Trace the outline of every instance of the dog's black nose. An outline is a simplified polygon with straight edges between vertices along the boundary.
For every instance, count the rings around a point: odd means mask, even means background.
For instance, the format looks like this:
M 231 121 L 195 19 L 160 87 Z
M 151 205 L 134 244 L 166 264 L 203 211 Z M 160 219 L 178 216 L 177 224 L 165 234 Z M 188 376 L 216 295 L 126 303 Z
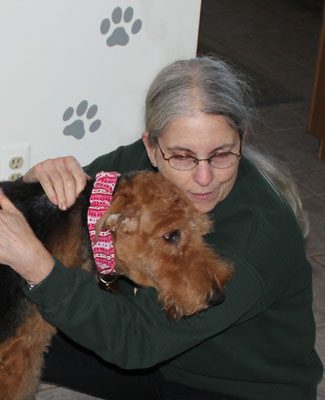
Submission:
M 208 303 L 209 306 L 214 306 L 223 303 L 225 299 L 225 295 L 223 291 L 219 289 L 215 289 L 211 297 L 209 298 Z

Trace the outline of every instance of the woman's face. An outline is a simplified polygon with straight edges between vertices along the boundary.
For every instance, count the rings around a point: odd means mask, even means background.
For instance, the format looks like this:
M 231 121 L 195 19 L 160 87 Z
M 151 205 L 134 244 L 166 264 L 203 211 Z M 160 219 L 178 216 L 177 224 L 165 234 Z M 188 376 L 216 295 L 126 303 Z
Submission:
M 158 142 L 166 158 L 176 155 L 189 155 L 197 157 L 199 159 L 206 159 L 217 153 L 229 151 L 239 154 L 240 150 L 240 140 L 238 132 L 230 126 L 224 117 L 202 113 L 198 113 L 190 117 L 181 117 L 171 122 L 159 137 Z M 142 137 L 144 143 L 151 161 L 165 177 L 183 191 L 195 207 L 200 211 L 206 213 L 210 211 L 229 194 L 235 182 L 237 174 L 239 157 L 235 164 L 230 167 L 222 169 L 214 168 L 205 161 L 201 161 L 195 168 L 187 171 L 182 171 L 174 169 L 169 165 L 168 161 L 164 160 L 159 147 L 150 145 L 147 132 L 145 132 Z

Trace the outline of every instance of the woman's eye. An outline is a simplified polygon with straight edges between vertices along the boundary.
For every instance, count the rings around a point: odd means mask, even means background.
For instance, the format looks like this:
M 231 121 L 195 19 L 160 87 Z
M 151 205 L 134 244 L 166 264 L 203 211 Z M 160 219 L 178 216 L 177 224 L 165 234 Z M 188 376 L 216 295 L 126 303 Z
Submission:
M 212 158 L 220 159 L 225 158 L 226 158 L 232 153 L 228 152 L 221 152 L 223 153 L 218 153 L 212 156 Z
M 192 160 L 194 157 L 187 155 L 174 155 L 173 158 L 177 160 Z

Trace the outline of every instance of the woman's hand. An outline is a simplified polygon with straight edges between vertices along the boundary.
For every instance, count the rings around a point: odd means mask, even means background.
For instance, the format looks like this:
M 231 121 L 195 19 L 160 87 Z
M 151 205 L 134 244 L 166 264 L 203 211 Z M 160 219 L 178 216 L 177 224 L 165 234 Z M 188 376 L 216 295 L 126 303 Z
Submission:
M 89 177 L 85 173 L 76 159 L 72 156 L 48 159 L 48 160 L 38 163 L 33 167 L 24 175 L 23 180 L 25 182 L 40 182 L 46 194 L 52 203 L 59 206 L 60 209 L 65 210 L 74 204 L 76 199 L 85 186 Z
M 36 237 L 23 215 L 4 195 L 0 189 L 0 264 L 8 265 L 12 268 L 26 280 L 37 284 L 43 280 L 51 271 L 54 265 L 54 259 L 48 252 L 40 241 Z

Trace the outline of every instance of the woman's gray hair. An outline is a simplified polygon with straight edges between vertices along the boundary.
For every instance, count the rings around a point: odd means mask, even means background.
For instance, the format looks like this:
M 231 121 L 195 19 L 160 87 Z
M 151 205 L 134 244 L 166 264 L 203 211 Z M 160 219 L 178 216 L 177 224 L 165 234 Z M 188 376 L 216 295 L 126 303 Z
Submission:
M 241 138 L 250 131 L 252 118 L 254 114 L 254 110 L 250 87 L 240 73 L 221 60 L 208 57 L 198 57 L 190 59 L 180 60 L 165 67 L 156 77 L 149 88 L 146 99 L 146 111 L 145 122 L 150 141 L 153 145 L 166 126 L 178 117 L 191 116 L 198 112 L 224 116 L 230 125 L 238 131 Z
M 180 117 L 192 116 L 198 112 L 215 115 L 221 115 L 225 117 L 230 125 L 238 131 L 241 141 L 252 129 L 252 122 L 255 117 L 255 110 L 252 91 L 245 77 L 238 71 L 223 61 L 219 59 L 204 56 L 177 61 L 164 68 L 156 77 L 149 88 L 146 99 L 146 111 L 145 118 L 146 130 L 149 134 L 149 140 L 152 145 L 156 145 L 158 138 L 169 123 Z M 294 181 L 291 176 L 284 172 L 284 168 L 252 147 L 242 144 L 243 152 L 246 157 L 251 160 L 278 195 L 288 203 L 295 215 L 305 236 L 308 232 L 308 222 Z
M 243 155 L 253 163 L 262 175 L 282 200 L 285 200 L 292 210 L 296 218 L 304 237 L 307 237 L 309 232 L 309 222 L 305 211 L 304 211 L 298 188 L 293 178 L 290 174 L 285 172 L 286 167 L 277 160 L 263 154 L 253 147 L 245 144 L 242 148 Z

